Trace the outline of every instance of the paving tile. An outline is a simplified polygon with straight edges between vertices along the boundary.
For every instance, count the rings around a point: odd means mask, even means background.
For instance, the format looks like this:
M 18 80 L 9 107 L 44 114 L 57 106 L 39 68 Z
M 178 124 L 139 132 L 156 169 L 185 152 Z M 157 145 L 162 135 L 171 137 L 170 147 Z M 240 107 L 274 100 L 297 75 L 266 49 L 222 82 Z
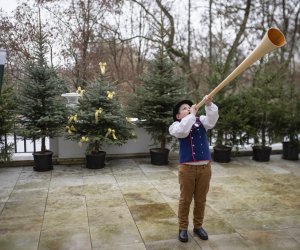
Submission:
M 120 174 L 125 173 L 123 174 L 130 173 L 142 173 L 142 171 L 134 160 L 130 159 L 120 159 L 118 160 L 113 160 L 109 162 L 109 166 L 110 166 L 113 173 L 116 174 Z
M 120 191 L 118 184 L 106 183 L 104 184 L 98 184 L 84 185 L 83 188 L 83 193 L 85 196 L 87 200 L 96 199 L 104 201 L 111 200 L 123 200 L 123 196 L 121 190 Z
M 32 182 L 39 181 L 50 181 L 52 175 L 52 171 L 40 172 L 32 171 L 32 169 L 29 169 L 31 170 L 21 172 L 19 177 L 18 182 L 23 182 L 34 181 Z
M 177 217 L 173 210 L 171 208 L 167 203 L 158 203 L 154 204 L 149 204 L 135 205 L 129 206 L 130 211 L 135 221 L 153 221 L 161 219 L 171 218 L 175 218 Z
M 41 234 L 39 243 L 38 250 L 71 250 L 69 249 L 76 250 L 91 250 L 92 248 L 91 243 L 90 234 L 88 229 L 84 229 L 73 228 L 69 229 L 61 230 L 46 231 L 42 231 Z
M 101 176 L 105 174 L 112 174 L 112 169 L 108 166 L 103 167 L 105 168 L 97 169 L 90 169 L 83 167 L 82 170 L 83 177 L 92 176 Z
M 222 216 L 231 226 L 237 230 L 240 229 L 246 229 L 250 230 L 251 229 L 266 230 L 279 229 L 279 226 L 277 222 L 270 216 L 265 216 L 265 214 L 258 211 L 243 211 L 236 214 L 235 212 L 231 213 L 224 213 Z
M 212 185 L 216 184 L 214 185 L 218 186 L 216 185 L 226 186 L 224 185 L 233 186 L 241 186 L 246 187 L 248 186 L 250 188 L 252 186 L 250 182 L 243 178 L 239 176 L 234 176 L 230 175 L 232 176 L 225 176 L 213 177 L 212 180 Z
M 149 163 L 147 164 L 139 164 L 139 166 L 142 170 L 143 172 L 148 173 L 152 173 L 163 172 L 170 169 L 169 168 L 168 166 L 153 165 Z
M 113 174 L 103 174 L 101 175 L 88 175 L 83 177 L 83 184 L 88 184 L 86 185 L 94 184 L 111 183 L 115 183 L 117 182 Z
M 150 181 L 146 180 L 147 181 L 135 180 L 137 181 L 124 182 L 118 183 L 119 187 L 121 190 L 123 194 L 130 193 L 138 191 L 147 191 L 152 190 L 155 188 L 154 186 Z
M 269 211 L 261 212 L 263 218 L 266 218 L 266 220 L 272 221 L 274 222 L 276 226 L 275 225 L 274 229 L 283 229 L 295 227 L 296 228 L 300 228 L 300 210 L 285 210 L 281 211 Z
M 12 194 L 13 189 L 14 188 L 1 188 L 0 197 L 0 202 L 3 203 L 1 202 L 5 202 L 9 199 L 11 192 Z
M 277 199 L 282 203 L 289 207 L 291 209 L 299 210 L 300 206 L 300 198 L 299 200 L 300 194 L 294 192 L 290 192 L 280 195 L 276 196 Z
M 197 242 L 190 237 L 188 242 L 187 243 L 183 243 L 178 240 L 179 239 L 163 240 L 146 243 L 146 246 L 147 250 L 193 250 L 202 249 L 197 243 Z
M 207 250 L 210 249 L 231 250 L 257 249 L 261 249 L 259 248 L 251 248 L 251 244 L 250 244 L 243 238 L 237 233 L 234 233 L 230 234 L 210 235 L 208 241 L 203 241 L 195 235 L 194 240 L 200 245 L 201 249 Z
M 5 202 L 0 202 L 0 214 L 1 214 L 5 205 Z
M 30 250 L 35 250 L 37 249 L 40 235 L 40 231 L 38 230 L 39 231 L 29 232 L 25 232 L 27 231 L 21 232 L 2 234 L 0 234 L 0 249 L 3 250 L 25 250 L 23 249 Z
M 116 207 L 125 205 L 126 207 L 126 202 L 124 198 L 123 197 L 119 198 L 119 197 L 112 199 L 106 199 L 108 198 L 107 196 L 104 200 L 102 196 L 86 196 L 86 201 L 87 207 L 88 209 L 93 208 L 97 208 L 101 209 L 101 207 Z
M 41 188 L 23 189 L 17 189 L 13 190 L 9 197 L 9 200 L 7 201 L 18 201 L 41 200 L 46 200 L 48 193 L 48 186 Z
M 107 244 L 102 244 L 101 247 L 93 247 L 93 250 L 110 250 L 114 249 L 123 250 L 146 250 L 144 243 L 140 243 L 126 244 L 115 244 L 113 243 L 109 245 Z
M 233 227 L 232 225 L 231 225 L 221 217 L 220 217 L 214 216 L 216 217 L 212 217 L 205 219 L 203 226 L 209 235 L 214 234 L 212 235 L 224 234 L 228 234 L 235 233 L 236 231 Z M 189 227 L 192 228 L 192 225 Z
M 244 230 L 246 231 L 239 231 L 242 237 L 246 239 L 247 244 L 255 249 L 258 245 L 260 250 L 261 249 L 284 250 L 288 249 L 291 250 L 295 250 L 300 249 L 300 244 L 294 238 L 289 235 L 287 231 L 248 231 Z
M 150 242 L 165 240 L 169 240 L 178 239 L 178 222 L 177 218 L 168 218 L 168 219 L 142 220 L 137 221 L 136 223 L 143 240 L 146 244 Z
M 0 235 L 4 234 L 13 233 L 32 232 L 30 231 L 36 232 L 41 230 L 43 221 L 43 214 L 39 215 L 31 215 L 27 216 L 25 215 L 17 217 L 15 216 L 6 217 L 2 216 L 0 218 Z
M 237 198 L 233 195 L 228 195 L 230 196 L 225 195 L 224 196 L 220 196 L 219 199 L 210 199 L 210 196 L 208 196 L 208 200 L 207 204 L 208 204 L 213 208 L 220 213 L 228 212 L 231 213 L 237 213 L 243 211 L 254 211 L 255 209 L 256 208 L 252 208 L 244 199 L 242 200 Z
M 102 246 L 119 245 L 126 245 L 131 244 L 142 243 L 143 241 L 137 228 L 135 224 L 132 222 L 133 223 L 117 224 L 104 224 L 96 226 L 90 226 L 90 230 L 92 242 L 92 247 L 95 248 L 101 248 Z
M 52 174 L 52 178 L 61 177 L 74 177 L 79 176 L 77 177 L 82 177 L 83 173 L 83 169 L 81 165 L 58 165 L 56 166 L 55 167 L 55 171 L 52 171 L 51 176 Z
M 160 171 L 156 172 L 145 172 L 145 174 L 147 178 L 147 179 L 152 180 L 159 180 L 163 181 L 168 180 L 178 180 L 178 177 L 171 171 Z
M 142 189 L 141 191 L 139 190 L 131 192 L 128 192 L 123 194 L 127 204 L 130 206 L 135 205 L 148 204 L 153 203 L 151 204 L 160 203 L 164 203 L 165 201 L 163 197 L 160 192 L 158 192 L 155 188 L 144 191 Z
M 243 202 L 247 203 L 248 207 L 250 206 L 251 207 L 256 210 L 261 211 L 277 211 L 289 209 L 290 207 L 285 204 L 278 199 L 277 200 L 276 196 L 262 195 L 259 195 L 255 196 L 244 196 L 241 198 Z
M 55 211 L 46 212 L 44 215 L 44 219 L 42 231 L 52 231 L 66 229 L 76 228 L 87 229 L 88 227 L 88 220 L 86 208 L 81 208 L 77 209 L 59 209 Z
M 37 215 L 38 216 L 43 215 L 45 211 L 46 201 L 46 200 L 42 199 L 44 200 L 24 200 L 10 201 L 6 202 L 1 214 L 0 218 L 5 217 L 13 217 L 17 218 L 25 216 L 33 216 Z
M 174 201 L 170 202 L 167 202 L 167 203 L 175 214 L 176 214 L 177 217 L 178 215 L 178 201 Z
M 256 196 L 264 194 L 258 187 L 259 186 L 253 185 L 247 186 L 235 185 L 231 185 L 229 186 L 222 186 L 224 190 L 239 198 L 243 197 L 244 196 Z M 211 185 L 213 189 L 213 187 L 215 186 Z
M 147 177 L 145 175 L 142 171 L 135 172 L 127 171 L 122 171 L 124 172 L 114 173 L 114 176 L 119 184 L 120 183 L 135 181 L 147 181 Z
M 15 190 L 26 189 L 48 188 L 49 184 L 50 184 L 50 180 L 34 180 L 36 181 L 30 180 L 19 180 L 15 186 L 14 188 Z
M 176 177 L 176 179 L 171 178 L 173 179 L 162 180 L 158 180 L 152 179 L 150 182 L 153 186 L 159 190 L 169 189 L 171 188 L 175 190 L 179 193 L 179 184 L 178 177 Z
M 46 212 L 54 212 L 60 209 L 68 209 L 72 210 L 77 209 L 81 209 L 79 208 L 85 209 L 86 207 L 86 200 L 85 196 L 63 196 L 65 197 L 50 195 L 52 196 L 48 196 L 46 210 Z
M 296 228 L 291 228 L 285 229 L 286 233 L 295 239 L 298 243 L 299 245 L 300 243 L 300 232 L 299 228 L 295 227 Z
M 82 176 L 78 175 L 66 175 L 68 176 L 63 176 L 53 177 L 51 180 L 50 188 L 60 187 L 73 186 L 78 186 L 83 185 L 83 181 Z
M 177 189 L 175 189 L 171 187 L 170 188 L 158 189 L 158 190 L 162 197 L 166 202 L 178 202 L 180 194 L 179 195 L 179 190 Z
M 123 206 L 105 207 L 107 206 L 98 207 L 88 208 L 88 212 L 89 226 L 93 226 L 97 227 L 98 225 L 111 224 L 124 224 L 134 222 L 131 213 L 125 203 Z
M 3 170 L 0 173 L 0 188 L 3 189 L 10 189 L 14 188 L 14 187 L 18 180 L 20 175 L 20 172 L 18 171 L 9 171 L 8 169 L 6 173 L 5 170 L 6 169 L 8 168 L 3 168 L 5 169 L 0 168 L 0 170 Z
M 84 186 L 82 185 L 77 185 L 73 186 L 67 185 L 69 186 L 50 187 L 49 189 L 48 198 L 57 198 L 64 199 L 68 197 L 80 197 L 84 196 Z

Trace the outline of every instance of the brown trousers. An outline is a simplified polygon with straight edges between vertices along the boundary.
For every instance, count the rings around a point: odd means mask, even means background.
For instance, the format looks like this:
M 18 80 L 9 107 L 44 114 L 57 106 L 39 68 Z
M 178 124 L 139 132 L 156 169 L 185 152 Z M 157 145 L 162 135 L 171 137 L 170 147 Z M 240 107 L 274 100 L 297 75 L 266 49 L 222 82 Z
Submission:
M 188 219 L 191 201 L 194 197 L 194 203 L 193 220 L 194 228 L 200 228 L 203 223 L 206 198 L 209 189 L 209 185 L 211 177 L 211 166 L 209 162 L 207 166 L 180 165 L 179 166 L 179 174 L 180 194 L 179 207 L 178 211 L 179 225 L 179 229 L 188 229 L 189 220 Z

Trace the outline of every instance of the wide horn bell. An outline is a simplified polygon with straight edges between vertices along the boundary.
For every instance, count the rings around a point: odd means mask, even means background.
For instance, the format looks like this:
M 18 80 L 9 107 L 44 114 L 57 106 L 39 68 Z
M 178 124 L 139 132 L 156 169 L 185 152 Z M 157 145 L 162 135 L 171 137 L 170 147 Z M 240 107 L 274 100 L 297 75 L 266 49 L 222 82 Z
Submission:
M 283 34 L 279 29 L 275 28 L 270 28 L 264 36 L 260 43 L 257 46 L 232 73 L 225 78 L 208 96 L 212 97 L 228 84 L 230 82 L 243 72 L 246 68 L 250 67 L 253 63 L 260 59 L 261 57 L 270 52 L 285 45 L 286 44 L 286 40 Z M 204 104 L 204 100 L 203 100 L 197 104 L 197 108 L 199 108 Z

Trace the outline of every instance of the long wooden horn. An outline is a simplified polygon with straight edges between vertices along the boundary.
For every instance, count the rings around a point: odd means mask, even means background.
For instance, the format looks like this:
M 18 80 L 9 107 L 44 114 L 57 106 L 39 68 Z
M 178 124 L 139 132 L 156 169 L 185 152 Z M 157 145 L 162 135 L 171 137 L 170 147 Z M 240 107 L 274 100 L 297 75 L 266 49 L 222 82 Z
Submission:
M 210 92 L 209 96 L 212 97 L 228 84 L 230 82 L 243 72 L 246 68 L 250 67 L 253 63 L 261 58 L 261 57 L 270 52 L 285 45 L 286 44 L 286 40 L 283 34 L 279 29 L 275 28 L 270 28 L 264 36 L 262 40 L 257 46 L 232 73 L 225 78 L 217 87 Z M 197 104 L 197 108 L 199 108 L 204 104 L 204 100 L 203 100 Z

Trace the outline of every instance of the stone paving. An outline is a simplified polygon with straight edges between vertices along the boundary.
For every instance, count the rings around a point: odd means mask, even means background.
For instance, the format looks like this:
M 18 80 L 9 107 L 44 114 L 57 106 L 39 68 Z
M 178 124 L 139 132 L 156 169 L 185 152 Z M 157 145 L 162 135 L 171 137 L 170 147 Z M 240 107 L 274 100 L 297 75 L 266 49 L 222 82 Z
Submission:
M 105 168 L 97 170 L 86 169 L 82 166 L 54 166 L 54 171 L 44 172 L 34 172 L 31 167 L 22 167 L 0 168 L 0 250 L 14 250 L 49 249 L 53 250 L 76 249 L 80 250 L 115 249 L 139 250 L 144 249 L 218 249 L 222 250 L 265 249 L 300 250 L 300 161 L 283 161 L 279 155 L 272 155 L 270 162 L 262 163 L 252 161 L 250 157 L 238 157 L 226 164 L 212 162 L 213 176 L 207 202 L 204 227 L 209 235 L 209 241 L 202 241 L 193 234 L 191 223 L 189 227 L 189 243 L 178 242 L 178 232 L 177 215 L 179 188 L 176 162 L 172 160 L 168 166 L 155 166 L 150 164 L 149 158 L 112 160 L 108 162 Z

